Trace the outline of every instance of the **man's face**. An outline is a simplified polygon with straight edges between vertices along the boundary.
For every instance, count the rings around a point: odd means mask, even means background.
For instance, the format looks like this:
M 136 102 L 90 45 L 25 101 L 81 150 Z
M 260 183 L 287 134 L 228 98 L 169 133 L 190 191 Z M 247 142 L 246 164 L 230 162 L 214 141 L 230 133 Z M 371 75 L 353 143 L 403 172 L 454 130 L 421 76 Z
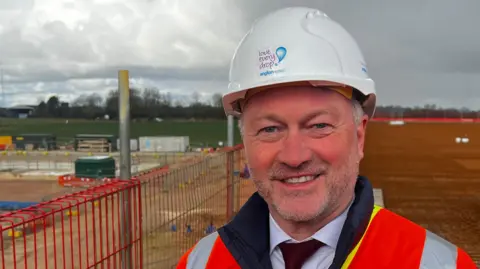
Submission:
M 364 115 L 359 124 L 355 124 L 351 102 L 337 92 L 306 87 L 287 87 L 261 92 L 251 97 L 244 109 L 243 120 L 244 133 L 243 138 L 246 154 L 253 178 L 259 193 L 269 205 L 273 214 L 292 221 L 308 221 L 331 214 L 339 205 L 346 204 L 352 196 L 359 168 L 359 163 L 363 156 L 364 135 L 367 119 Z

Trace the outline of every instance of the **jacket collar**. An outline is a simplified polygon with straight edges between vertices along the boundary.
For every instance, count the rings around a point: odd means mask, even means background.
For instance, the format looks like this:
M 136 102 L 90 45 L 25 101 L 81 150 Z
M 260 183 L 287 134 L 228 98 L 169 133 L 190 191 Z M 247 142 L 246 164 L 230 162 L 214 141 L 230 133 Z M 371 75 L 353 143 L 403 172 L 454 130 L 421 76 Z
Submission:
M 225 244 L 232 254 L 237 260 L 246 253 L 251 254 L 255 253 L 256 259 L 261 263 L 264 268 L 271 268 L 269 252 L 270 247 L 269 224 L 269 212 L 268 205 L 256 191 L 244 205 L 231 221 L 222 228 L 221 236 Z M 335 257 L 331 268 L 340 268 L 348 255 L 358 242 L 365 231 L 373 209 L 374 201 L 372 186 L 366 177 L 358 176 L 355 188 L 355 198 L 349 210 L 337 245 Z
M 354 196 L 353 198 L 343 212 L 324 226 L 310 237 L 302 241 L 313 239 L 321 242 L 325 244 L 325 247 L 335 249 L 338 244 L 339 238 L 340 235 L 348 214 L 348 212 L 354 200 Z M 269 219 L 269 225 L 270 243 L 269 250 L 271 255 L 274 250 L 280 243 L 285 242 L 298 242 L 285 233 L 270 214 Z

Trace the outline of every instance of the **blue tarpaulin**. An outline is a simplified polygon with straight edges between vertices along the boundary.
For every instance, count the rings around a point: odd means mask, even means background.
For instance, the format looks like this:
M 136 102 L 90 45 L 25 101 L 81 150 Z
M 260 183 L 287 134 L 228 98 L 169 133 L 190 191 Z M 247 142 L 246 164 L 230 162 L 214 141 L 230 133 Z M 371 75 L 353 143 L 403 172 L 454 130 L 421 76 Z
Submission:
M 10 201 L 0 201 L 0 210 L 3 211 L 12 211 L 21 209 L 32 206 L 33 206 L 39 203 L 37 202 L 28 202 Z

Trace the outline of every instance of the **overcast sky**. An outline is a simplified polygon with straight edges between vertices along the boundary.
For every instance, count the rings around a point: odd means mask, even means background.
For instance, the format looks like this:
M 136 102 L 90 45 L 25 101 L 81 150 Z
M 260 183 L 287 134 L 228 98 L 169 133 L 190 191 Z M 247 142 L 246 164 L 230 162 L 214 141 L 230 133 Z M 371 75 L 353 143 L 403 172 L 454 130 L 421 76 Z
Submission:
M 217 92 L 224 93 L 227 86 L 229 62 L 238 43 L 254 19 L 275 9 L 293 5 L 299 5 L 319 8 L 341 24 L 355 37 L 363 52 L 371 75 L 376 82 L 379 104 L 419 105 L 430 103 L 445 106 L 480 108 L 480 0 L 409 0 L 395 1 L 373 0 L 319 0 L 313 1 L 289 0 L 55 0 L 0 0 L 0 61 L 4 74 L 4 89 L 6 98 L 0 104 L 34 104 L 52 94 L 58 94 L 62 100 L 70 101 L 80 94 L 96 92 L 103 93 L 116 87 L 117 70 L 125 68 L 130 70 L 132 86 L 155 87 L 163 91 L 190 96 L 192 90 L 207 95 Z

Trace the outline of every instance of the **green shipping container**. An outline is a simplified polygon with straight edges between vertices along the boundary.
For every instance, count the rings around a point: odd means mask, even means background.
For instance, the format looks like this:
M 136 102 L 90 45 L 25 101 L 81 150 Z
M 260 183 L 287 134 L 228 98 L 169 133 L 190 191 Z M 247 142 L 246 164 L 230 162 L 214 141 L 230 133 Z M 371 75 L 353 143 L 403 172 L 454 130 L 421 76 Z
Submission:
M 115 160 L 113 157 L 103 156 L 90 156 L 88 157 L 79 157 L 75 162 L 75 177 L 79 178 L 85 177 L 98 179 L 105 178 L 116 178 L 116 169 Z
M 56 136 L 52 134 L 19 134 L 21 135 L 12 136 L 12 141 L 15 146 L 16 150 L 26 150 L 28 144 L 33 146 L 32 150 L 36 150 L 40 148 L 47 150 L 55 150 L 57 147 Z

